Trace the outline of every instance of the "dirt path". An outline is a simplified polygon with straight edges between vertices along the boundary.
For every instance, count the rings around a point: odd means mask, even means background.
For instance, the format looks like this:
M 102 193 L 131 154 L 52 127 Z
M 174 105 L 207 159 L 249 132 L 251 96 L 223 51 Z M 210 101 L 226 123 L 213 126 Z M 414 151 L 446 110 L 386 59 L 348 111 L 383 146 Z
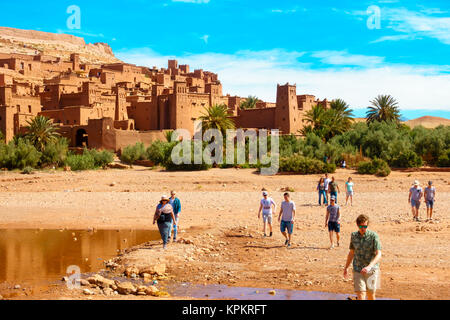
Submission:
M 182 201 L 182 230 L 181 237 L 192 240 L 193 244 L 174 244 L 160 257 L 158 247 L 137 250 L 123 257 L 123 264 L 151 264 L 156 256 L 167 261 L 169 272 L 176 280 L 197 283 L 217 283 L 242 286 L 352 293 L 352 283 L 343 281 L 341 274 L 348 250 L 349 236 L 355 229 L 354 222 L 358 214 L 365 213 L 371 217 L 371 229 L 378 232 L 383 246 L 382 273 L 382 288 L 378 294 L 383 297 L 407 299 L 450 299 L 450 281 L 446 275 L 450 266 L 450 222 L 448 208 L 450 204 L 450 173 L 431 173 L 427 172 L 409 173 L 393 172 L 389 178 L 356 175 L 352 170 L 339 170 L 335 176 L 343 192 L 346 178 L 351 175 L 355 183 L 355 206 L 342 206 L 342 246 L 330 251 L 324 220 L 325 209 L 318 206 L 315 189 L 319 176 L 286 176 L 262 177 L 249 170 L 213 170 L 206 172 L 169 173 L 137 167 L 132 170 L 112 170 L 77 173 L 45 172 L 29 176 L 13 173 L 0 173 L 0 228 L 44 228 L 153 229 L 151 218 L 155 205 L 163 193 L 176 189 Z M 283 247 L 283 239 L 276 225 L 273 238 L 263 238 L 261 233 L 262 223 L 257 218 L 260 196 L 260 191 L 264 186 L 279 205 L 282 199 L 282 187 L 293 187 L 292 198 L 297 204 L 298 214 L 292 250 Z M 440 222 L 435 224 L 411 222 L 407 200 L 408 190 L 414 178 L 424 183 L 432 179 L 438 191 L 435 216 Z M 54 298 L 66 297 L 66 293 L 56 291 L 43 296 Z M 425 210 L 423 206 L 420 213 L 425 217 Z

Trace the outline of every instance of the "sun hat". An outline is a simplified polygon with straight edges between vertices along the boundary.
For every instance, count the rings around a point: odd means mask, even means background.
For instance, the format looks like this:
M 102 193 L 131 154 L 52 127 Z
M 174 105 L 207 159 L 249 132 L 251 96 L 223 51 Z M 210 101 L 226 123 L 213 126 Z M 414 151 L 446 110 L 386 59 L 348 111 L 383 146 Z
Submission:
M 168 201 L 169 201 L 169 198 L 165 195 L 164 194 L 161 198 L 161 201 L 165 201 L 163 200 Z
M 330 199 L 330 200 L 335 201 L 336 201 L 336 197 L 332 196 Z
M 415 180 L 413 185 L 417 186 L 421 185 L 420 184 L 418 180 Z

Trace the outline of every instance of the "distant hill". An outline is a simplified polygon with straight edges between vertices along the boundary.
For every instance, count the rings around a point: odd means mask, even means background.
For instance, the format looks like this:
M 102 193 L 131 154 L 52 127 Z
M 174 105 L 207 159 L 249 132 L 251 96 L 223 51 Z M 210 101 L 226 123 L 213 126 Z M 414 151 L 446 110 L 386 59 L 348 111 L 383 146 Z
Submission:
M 422 125 L 423 127 L 428 128 L 434 128 L 440 126 L 438 125 L 450 126 L 450 119 L 443 118 L 439 117 L 429 116 L 426 116 L 415 119 L 402 122 L 412 128 L 416 126 Z M 366 118 L 355 118 L 354 121 L 358 123 L 361 122 L 366 122 Z
M 424 116 L 416 119 L 410 120 L 404 123 L 412 128 L 421 125 L 426 128 L 434 128 L 440 126 L 438 125 L 450 126 L 450 119 L 443 118 L 439 117 L 428 116 Z
M 100 64 L 116 63 L 121 61 L 115 57 L 111 48 L 108 44 L 102 43 L 86 44 L 83 38 L 77 37 L 72 35 L 51 33 L 31 30 L 24 30 L 5 27 L 0 27 L 0 58 L 5 55 L 12 54 L 34 55 L 38 53 L 45 55 L 62 58 L 64 60 L 69 61 L 71 53 L 76 52 L 80 54 L 80 59 L 82 63 Z

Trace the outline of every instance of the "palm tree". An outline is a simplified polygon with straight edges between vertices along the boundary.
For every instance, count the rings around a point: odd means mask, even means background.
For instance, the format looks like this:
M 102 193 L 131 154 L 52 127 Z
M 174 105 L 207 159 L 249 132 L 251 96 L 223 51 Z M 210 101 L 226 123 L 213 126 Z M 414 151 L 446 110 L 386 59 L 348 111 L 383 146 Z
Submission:
M 248 98 L 241 103 L 240 108 L 243 109 L 252 109 L 256 108 L 256 105 L 259 100 L 256 96 L 249 96 Z
M 43 151 L 48 143 L 56 141 L 60 135 L 57 131 L 57 129 L 54 125 L 50 119 L 43 116 L 38 116 L 33 119 L 27 122 L 28 124 L 27 129 L 27 133 L 26 137 L 30 140 L 30 142 L 34 144 L 38 151 Z
M 313 130 L 314 129 L 318 129 L 322 127 L 324 123 L 326 115 L 326 109 L 319 105 L 315 105 L 317 106 L 313 106 L 311 110 L 309 110 L 305 113 L 305 117 L 303 121 L 311 125 Z
M 339 133 L 342 133 L 349 130 L 354 120 L 354 116 L 353 111 L 346 102 L 342 99 L 336 99 L 331 102 L 331 108 L 334 112 L 334 120 L 338 125 L 338 129 Z
M 216 129 L 220 130 L 224 135 L 228 129 L 235 129 L 235 124 L 233 120 L 228 117 L 228 107 L 223 104 L 221 105 L 214 105 L 208 108 L 205 108 L 205 113 L 198 119 L 202 121 L 202 130 Z
M 368 107 L 368 110 L 366 114 L 367 122 L 370 123 L 376 121 L 393 121 L 399 123 L 401 117 L 399 108 L 396 99 L 389 95 L 379 95 L 375 100 L 371 101 L 372 106 Z

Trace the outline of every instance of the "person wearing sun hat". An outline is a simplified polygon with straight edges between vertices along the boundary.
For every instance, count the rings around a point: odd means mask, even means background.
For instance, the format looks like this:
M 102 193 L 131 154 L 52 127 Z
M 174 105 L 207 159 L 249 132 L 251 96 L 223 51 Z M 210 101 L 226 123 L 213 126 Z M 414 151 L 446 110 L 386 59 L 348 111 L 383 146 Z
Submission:
M 262 210 L 263 218 L 263 229 L 264 237 L 268 236 L 267 235 L 266 232 L 266 228 L 267 224 L 269 225 L 270 233 L 270 237 L 272 237 L 273 233 L 272 220 L 273 222 L 273 211 L 276 211 L 276 205 L 273 199 L 269 197 L 268 198 L 268 193 L 265 189 L 263 192 L 263 198 L 260 202 L 260 207 L 258 213 L 258 219 L 262 218 L 261 217 L 261 212 Z
M 170 232 L 172 225 L 176 226 L 176 222 L 172 206 L 169 202 L 169 197 L 163 195 L 160 202 L 156 208 L 153 223 L 154 224 L 157 222 L 163 243 L 163 248 L 166 249 L 169 241 Z
M 419 222 L 419 211 L 423 194 L 423 190 L 420 186 L 420 182 L 417 180 L 415 180 L 412 187 L 410 189 L 408 201 L 411 205 L 413 217 L 413 221 L 415 221 Z

